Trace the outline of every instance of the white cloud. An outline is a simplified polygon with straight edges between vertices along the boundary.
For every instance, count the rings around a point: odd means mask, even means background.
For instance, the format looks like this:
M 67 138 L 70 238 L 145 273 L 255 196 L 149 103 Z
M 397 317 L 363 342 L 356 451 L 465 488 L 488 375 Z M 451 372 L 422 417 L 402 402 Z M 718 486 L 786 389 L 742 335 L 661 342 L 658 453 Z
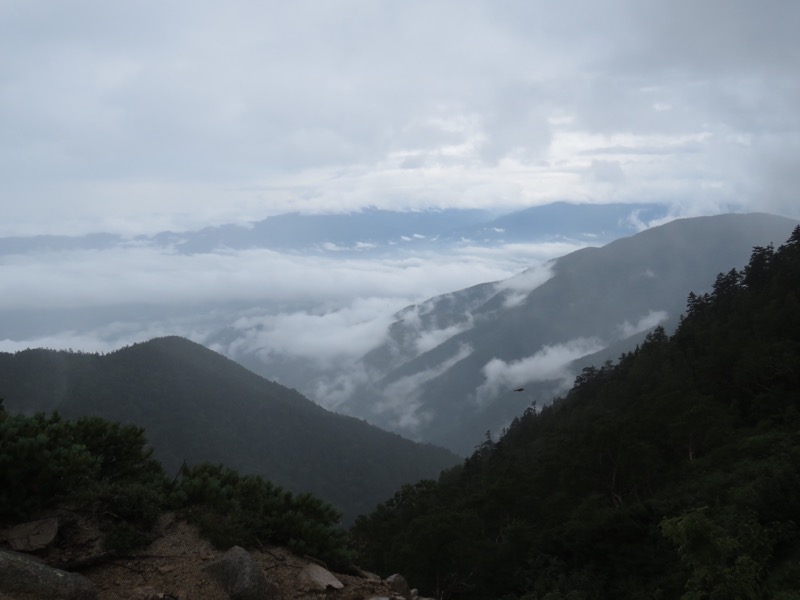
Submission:
M 267 354 L 285 355 L 308 358 L 325 363 L 357 358 L 382 342 L 393 315 L 404 303 L 401 298 L 357 298 L 344 306 L 331 309 L 319 308 L 303 311 L 251 314 L 236 319 L 231 325 L 238 335 L 236 341 L 228 350 L 231 354 L 250 353 L 262 350 Z
M 624 339 L 636 334 L 646 331 L 664 322 L 669 316 L 666 311 L 657 311 L 651 310 L 634 324 L 625 321 L 619 326 L 620 338 Z
M 335 410 L 352 398 L 354 392 L 371 381 L 369 374 L 365 372 L 362 363 L 353 362 L 348 364 L 336 373 L 328 377 L 323 377 L 315 382 L 309 392 L 309 397 L 329 410 Z
M 536 381 L 563 380 L 567 383 L 574 377 L 566 368 L 569 363 L 584 356 L 597 352 L 605 345 L 597 338 L 578 338 L 562 344 L 546 345 L 533 355 L 519 360 L 508 362 L 495 358 L 481 368 L 486 379 L 476 391 L 476 401 L 480 404 L 484 404 L 500 393 L 525 384 Z
M 17 339 L 0 339 L 0 352 L 16 352 L 31 348 L 45 348 L 57 350 L 72 350 L 93 353 L 106 353 L 115 351 L 122 347 L 163 336 L 178 335 L 200 343 L 204 343 L 211 322 L 218 322 L 219 315 L 211 316 L 206 314 L 181 317 L 167 317 L 154 321 L 150 319 L 115 321 L 79 330 L 59 330 L 43 335 L 33 334 Z
M 453 337 L 471 328 L 472 326 L 472 316 L 467 313 L 465 322 L 457 324 L 444 328 L 425 331 L 420 331 L 414 341 L 414 346 L 417 354 L 422 354 L 438 346 Z
M 442 374 L 454 365 L 469 356 L 474 350 L 468 345 L 461 345 L 455 354 L 438 364 L 430 368 L 399 379 L 384 387 L 378 400 L 369 409 L 384 420 L 390 418 L 393 425 L 411 434 L 422 425 L 429 421 L 432 415 L 425 411 L 420 411 L 421 404 L 419 400 L 423 385 Z
M 503 290 L 511 290 L 519 292 L 531 292 L 553 276 L 552 263 L 544 263 L 527 269 L 521 273 L 505 280 L 498 282 L 497 287 L 498 291 Z
M 525 270 L 520 274 L 508 279 L 498 282 L 497 287 L 498 291 L 507 291 L 503 304 L 505 308 L 511 308 L 518 305 L 523 302 L 532 291 L 550 279 L 553 275 L 552 264 L 548 263 L 543 263 Z
M 444 292 L 510 276 L 517 259 L 508 251 L 508 263 L 503 265 L 498 252 L 491 258 L 483 258 L 478 253 L 404 256 L 377 258 L 330 258 L 326 256 L 286 254 L 262 249 L 222 253 L 186 255 L 164 252 L 152 247 L 118 247 L 106 250 L 86 250 L 4 256 L 0 261 L 0 271 L 4 280 L 14 288 L 14 293 L 0 296 L 0 309 L 103 306 L 129 304 L 171 304 L 238 301 L 249 302 L 347 302 L 352 298 L 385 297 L 401 298 L 410 303 Z
M 0 297 L 0 312 L 17 323 L 0 342 L 0 350 L 14 351 L 31 346 L 105 352 L 162 335 L 181 335 L 237 359 L 260 360 L 263 374 L 299 388 L 326 406 L 338 406 L 359 384 L 359 374 L 353 371 L 354 360 L 385 341 L 389 325 L 399 310 L 445 293 L 488 281 L 503 280 L 556 251 L 552 245 L 514 245 L 482 249 L 478 247 L 455 247 L 441 253 L 428 251 L 407 255 L 332 256 L 324 253 L 302 255 L 264 250 L 224 251 L 202 254 L 177 254 L 151 245 L 129 244 L 101 250 L 84 250 L 3 255 L 0 259 L 0 276 L 15 292 Z M 469 312 L 462 321 L 422 329 L 417 311 L 431 308 L 420 306 L 405 315 L 409 336 L 397 359 L 402 361 L 432 348 L 471 326 Z M 314 366 L 319 371 L 304 377 L 283 372 L 287 360 Z M 507 285 L 533 285 L 524 274 Z M 29 316 L 22 322 L 15 315 L 22 312 Z M 348 376 L 337 378 L 335 370 Z

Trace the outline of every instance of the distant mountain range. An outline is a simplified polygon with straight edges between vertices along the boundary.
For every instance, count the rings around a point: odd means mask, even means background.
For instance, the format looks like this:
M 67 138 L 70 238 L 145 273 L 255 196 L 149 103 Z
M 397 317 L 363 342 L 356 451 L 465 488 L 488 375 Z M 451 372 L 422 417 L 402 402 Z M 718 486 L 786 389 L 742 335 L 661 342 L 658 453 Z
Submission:
M 278 251 L 350 253 L 354 254 L 395 252 L 399 249 L 416 249 L 465 243 L 484 245 L 569 238 L 575 240 L 606 241 L 634 233 L 646 223 L 666 216 L 666 206 L 656 204 L 607 204 L 597 205 L 557 202 L 500 215 L 484 210 L 452 209 L 402 212 L 374 209 L 354 213 L 317 215 L 293 213 L 278 215 L 244 225 L 223 225 L 185 232 L 162 232 L 152 236 L 137 236 L 131 239 L 101 232 L 75 237 L 50 235 L 0 238 L 0 255 L 44 251 L 62 251 L 86 249 L 104 249 L 125 244 L 146 244 L 173 248 L 179 252 L 191 254 L 229 249 L 265 248 Z
M 685 307 L 687 289 L 703 293 L 717 274 L 745 264 L 753 247 L 786 240 L 797 221 L 764 214 L 732 214 L 679 220 L 613 242 L 601 248 L 586 248 L 554 260 L 545 269 L 531 270 L 509 280 L 485 284 L 440 296 L 400 311 L 383 344 L 364 356 L 357 371 L 368 378 L 338 409 L 390 429 L 467 454 L 482 440 L 487 429 L 497 431 L 533 402 L 549 403 L 555 394 L 567 389 L 583 367 L 614 359 L 634 346 L 655 325 L 674 326 Z
M 13 353 L 0 353 L 0 394 L 8 411 L 30 414 L 39 411 L 56 411 L 68 419 L 90 414 L 142 427 L 168 473 L 176 473 L 184 460 L 191 464 L 208 461 L 262 476 L 293 491 L 309 491 L 343 510 L 347 522 L 389 497 L 400 485 L 437 476 L 442 469 L 458 463 L 458 457 L 441 448 L 418 444 L 381 430 L 358 419 L 328 412 L 293 390 L 264 379 L 228 359 L 186 339 L 170 337 L 137 344 L 106 355 L 76 353 L 38 349 Z

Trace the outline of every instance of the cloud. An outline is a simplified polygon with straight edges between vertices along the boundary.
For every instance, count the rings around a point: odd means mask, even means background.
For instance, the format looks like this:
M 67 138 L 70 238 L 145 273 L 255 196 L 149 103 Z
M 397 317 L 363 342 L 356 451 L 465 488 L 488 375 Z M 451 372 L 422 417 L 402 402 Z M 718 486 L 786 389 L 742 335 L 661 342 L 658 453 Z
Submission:
M 324 364 L 358 358 L 383 341 L 393 314 L 404 300 L 395 298 L 371 298 L 355 298 L 345 306 L 332 309 L 320 307 L 311 310 L 270 313 L 260 313 L 255 309 L 233 321 L 229 327 L 237 333 L 236 341 L 227 347 L 227 353 L 235 355 L 260 352 L 265 359 L 272 355 L 302 357 L 312 359 Z
M 415 349 L 418 354 L 422 354 L 438 346 L 454 336 L 466 331 L 472 327 L 472 314 L 466 314 L 467 320 L 463 323 L 458 324 L 443 328 L 425 331 L 421 331 L 415 339 L 414 344 Z
M 136 304 L 183 304 L 237 301 L 259 303 L 296 302 L 346 302 L 353 298 L 376 297 L 403 298 L 411 302 L 478 283 L 511 276 L 518 260 L 508 249 L 508 262 L 498 261 L 502 253 L 495 253 L 491 259 L 481 257 L 478 253 L 396 255 L 389 257 L 346 258 L 282 253 L 261 249 L 188 255 L 168 252 L 152 247 L 117 247 L 106 250 L 85 250 L 3 256 L 0 266 L 3 278 L 15 291 L 0 298 L 0 309 L 78 307 Z
M 45 348 L 57 350 L 71 350 L 93 353 L 110 353 L 122 347 L 160 337 L 172 335 L 179 335 L 200 343 L 205 343 L 211 323 L 218 323 L 221 315 L 193 314 L 179 317 L 166 315 L 156 320 L 149 318 L 130 319 L 123 321 L 112 321 L 105 323 L 93 323 L 82 329 L 67 329 L 55 328 L 52 332 L 43 334 L 34 333 L 13 338 L 0 339 L 0 352 L 15 352 L 32 348 Z
M 462 344 L 453 355 L 440 363 L 428 369 L 398 379 L 383 388 L 379 399 L 370 407 L 371 411 L 383 420 L 390 419 L 393 425 L 411 434 L 421 426 L 430 421 L 433 415 L 425 411 L 420 411 L 421 405 L 419 398 L 424 384 L 440 375 L 462 360 L 468 357 L 474 350 L 468 345 Z
M 574 377 L 566 368 L 569 363 L 579 358 L 599 351 L 606 346 L 597 338 L 578 338 L 561 344 L 544 346 L 532 356 L 509 362 L 494 357 L 481 369 L 486 379 L 476 391 L 476 401 L 480 404 L 484 404 L 502 392 L 536 381 L 563 380 L 568 384 Z
M 211 253 L 185 254 L 147 244 L 130 243 L 104 249 L 4 254 L 0 259 L 0 276 L 15 292 L 0 297 L 0 315 L 15 326 L 5 328 L 0 350 L 13 352 L 33 346 L 107 353 L 129 344 L 165 335 L 181 335 L 243 362 L 270 378 L 299 389 L 325 406 L 335 408 L 374 375 L 360 371 L 357 359 L 386 341 L 389 327 L 400 309 L 417 306 L 404 316 L 408 336 L 401 350 L 405 360 L 432 348 L 472 326 L 469 311 L 454 321 L 422 325 L 417 311 L 433 310 L 424 300 L 487 281 L 503 280 L 557 251 L 553 245 L 512 245 L 487 248 L 455 246 L 408 253 L 343 255 L 339 253 L 284 253 L 267 250 L 222 250 Z M 532 270 L 507 284 L 515 289 L 533 285 Z
M 498 291 L 507 291 L 503 305 L 506 308 L 511 308 L 518 305 L 523 302 L 531 292 L 551 278 L 554 274 L 552 270 L 552 263 L 543 263 L 525 270 L 520 274 L 500 282 L 497 285 Z
M 792 26 L 800 17 L 800 7 L 791 2 L 769 2 L 767 7 L 742 0 L 658 3 L 576 0 L 544 6 L 483 1 L 362 5 L 351 0 L 278 3 L 144 2 L 124 4 L 77 0 L 55 6 L 44 0 L 6 0 L 0 54 L 5 58 L 0 79 L 0 194 L 8 199 L 0 234 L 109 231 L 131 234 L 255 220 L 288 211 L 344 212 L 370 206 L 411 210 L 436 206 L 523 207 L 555 200 L 638 202 L 658 199 L 685 210 L 684 199 L 705 214 L 727 208 L 798 212 L 772 178 L 794 182 L 781 157 L 794 156 L 798 138 L 797 77 L 800 43 Z
M 669 316 L 666 311 L 650 311 L 634 324 L 625 321 L 619 326 L 620 338 L 624 339 L 634 335 L 648 330 L 658 325 L 666 320 Z
M 353 362 L 346 365 L 346 368 L 341 370 L 326 377 L 321 378 L 314 382 L 313 387 L 309 388 L 308 397 L 330 410 L 335 410 L 352 398 L 355 392 L 362 386 L 369 384 L 372 379 L 361 363 Z

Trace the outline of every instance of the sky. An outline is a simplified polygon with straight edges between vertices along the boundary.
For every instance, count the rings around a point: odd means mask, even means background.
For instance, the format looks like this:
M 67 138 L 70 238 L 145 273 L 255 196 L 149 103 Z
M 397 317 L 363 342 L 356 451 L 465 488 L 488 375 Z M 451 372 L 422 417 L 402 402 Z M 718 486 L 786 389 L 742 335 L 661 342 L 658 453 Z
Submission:
M 248 342 L 274 344 L 264 351 L 318 359 L 358 355 L 379 343 L 395 310 L 434 295 L 508 277 L 583 245 L 562 243 L 450 248 L 446 253 L 338 258 L 333 253 L 309 256 L 256 249 L 185 256 L 134 242 L 132 237 L 231 223 L 244 224 L 281 213 L 345 213 L 370 208 L 397 210 L 484 208 L 500 213 L 561 200 L 579 203 L 656 202 L 668 205 L 670 218 L 734 211 L 764 211 L 800 218 L 800 74 L 800 4 L 794 0 L 563 0 L 403 0 L 190 1 L 0 0 L 0 236 L 119 234 L 132 242 L 106 249 L 0 256 L 0 351 L 36 346 L 105 351 L 152 336 L 176 333 L 207 343 L 214 328 L 227 327 L 241 336 L 228 345 L 213 342 L 223 351 Z M 26 331 L 18 314 L 24 310 L 62 311 L 63 319 L 34 317 Z M 168 307 L 156 318 L 141 306 Z M 97 311 L 94 321 L 68 311 Z M 498 374 L 514 366 L 495 364 Z
M 584 202 L 667 202 L 682 216 L 734 210 L 759 210 L 797 216 L 800 84 L 800 38 L 796 34 L 800 5 L 793 0 L 634 0 L 380 1 L 321 0 L 208 2 L 202 1 L 3 0 L 0 4 L 0 235 L 71 234 L 105 231 L 129 235 L 251 221 L 286 212 L 348 212 L 370 206 L 402 210 L 447 207 L 519 208 L 557 200 Z

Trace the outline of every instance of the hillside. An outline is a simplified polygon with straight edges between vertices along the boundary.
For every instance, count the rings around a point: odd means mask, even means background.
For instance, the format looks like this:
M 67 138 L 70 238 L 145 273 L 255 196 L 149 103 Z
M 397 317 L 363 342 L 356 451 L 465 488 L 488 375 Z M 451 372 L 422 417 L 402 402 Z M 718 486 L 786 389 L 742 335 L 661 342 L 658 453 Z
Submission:
M 596 248 L 586 248 L 556 259 L 545 269 L 533 269 L 507 281 L 486 284 L 440 296 L 402 311 L 388 331 L 386 342 L 363 357 L 360 369 L 372 377 L 339 409 L 408 436 L 441 444 L 467 456 L 489 428 L 498 431 L 534 401 L 541 405 L 568 388 L 572 379 L 588 361 L 611 359 L 632 348 L 657 324 L 672 330 L 683 307 L 687 290 L 706 291 L 717 272 L 745 264 L 752 247 L 786 239 L 797 221 L 765 214 L 729 214 L 678 220 Z M 524 393 L 513 392 L 522 386 Z
M 261 378 L 232 361 L 197 344 L 175 336 L 137 344 L 106 355 L 61 352 L 39 349 L 0 354 L 0 390 L 8 411 L 29 414 L 38 411 L 57 411 L 65 418 L 93 415 L 144 428 L 148 439 L 168 473 L 176 473 L 184 460 L 193 465 L 202 461 L 224 464 L 245 473 L 259 474 L 290 490 L 311 492 L 342 510 L 346 522 L 369 510 L 403 484 L 435 475 L 458 460 L 446 450 L 414 443 L 353 418 L 327 412 L 295 391 Z
M 757 246 L 743 271 L 727 270 L 706 286 L 709 292 L 690 293 L 685 316 L 671 337 L 660 327 L 615 362 L 584 369 L 569 392 L 549 406 L 517 416 L 499 440 L 486 439 L 463 466 L 442 474 L 441 479 L 407 486 L 368 517 L 360 518 L 353 530 L 363 557 L 373 569 L 399 568 L 428 593 L 447 598 L 577 598 L 790 599 L 800 590 L 800 470 L 800 225 L 783 247 Z

